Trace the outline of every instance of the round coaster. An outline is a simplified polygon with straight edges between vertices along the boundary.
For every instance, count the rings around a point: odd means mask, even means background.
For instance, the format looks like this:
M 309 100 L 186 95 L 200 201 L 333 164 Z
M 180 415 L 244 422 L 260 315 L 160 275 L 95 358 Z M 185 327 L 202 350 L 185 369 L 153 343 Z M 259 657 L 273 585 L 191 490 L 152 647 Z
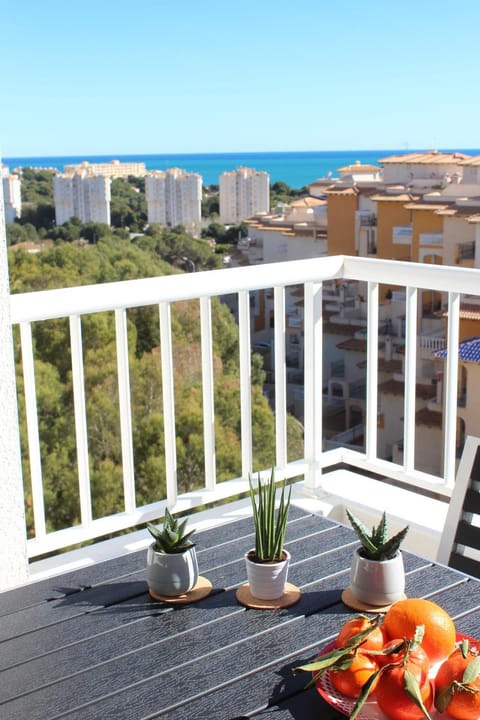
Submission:
M 236 597 L 238 602 L 246 607 L 254 609 L 258 609 L 275 610 L 289 607 L 298 602 L 301 596 L 301 591 L 297 587 L 290 583 L 286 582 L 284 594 L 280 598 L 269 600 L 265 600 L 254 597 L 250 591 L 249 582 L 238 588 L 236 592 Z
M 382 606 L 371 605 L 358 600 L 353 593 L 350 587 L 347 587 L 342 593 L 341 599 L 344 604 L 352 609 L 374 613 L 382 613 L 388 611 L 393 603 Z M 403 594 L 399 599 L 405 599 L 407 595 Z
M 184 594 L 177 596 L 166 596 L 155 593 L 152 589 L 149 589 L 149 594 L 153 599 L 171 604 L 187 604 L 194 603 L 208 596 L 212 590 L 212 583 L 206 578 L 200 575 L 197 582 L 192 590 Z

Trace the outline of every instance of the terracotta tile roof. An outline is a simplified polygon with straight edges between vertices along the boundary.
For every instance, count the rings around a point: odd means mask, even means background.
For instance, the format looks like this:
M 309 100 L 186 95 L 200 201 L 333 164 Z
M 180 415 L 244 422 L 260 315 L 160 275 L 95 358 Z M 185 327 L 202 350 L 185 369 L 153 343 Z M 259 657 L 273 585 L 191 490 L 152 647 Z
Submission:
M 367 344 L 366 340 L 351 338 L 347 340 L 338 344 L 337 343 L 337 348 L 351 351 L 366 352 Z
M 354 163 L 337 169 L 339 173 L 365 173 L 380 172 L 381 168 L 375 165 L 369 164 Z
M 299 198 L 289 203 L 289 207 L 307 207 L 307 208 L 325 205 L 326 203 L 325 199 L 318 198 L 311 196 L 306 196 L 308 197 Z
M 379 391 L 385 394 L 398 395 L 404 395 L 404 382 L 392 379 L 380 384 L 378 388 Z M 416 397 L 425 400 L 429 400 L 435 397 L 436 391 L 433 385 L 428 385 L 417 383 L 416 388 Z
M 402 361 L 396 359 L 390 360 L 386 360 L 383 358 L 378 358 L 378 370 L 382 372 L 389 372 L 396 373 L 402 371 Z M 367 361 L 365 360 L 357 364 L 358 367 L 362 369 L 367 367 Z
M 323 328 L 324 332 L 333 334 L 338 335 L 344 335 L 353 336 L 354 332 L 358 331 L 360 329 L 359 326 L 355 326 L 350 324 L 331 321 L 329 318 L 324 318 Z M 364 342 L 363 340 L 360 342 Z
M 470 206 L 449 206 L 449 207 L 436 210 L 436 214 L 444 216 L 463 218 L 470 222 L 478 222 L 478 218 L 480 218 L 480 214 L 478 206 L 474 207 Z
M 434 202 L 430 203 L 418 203 L 412 202 L 405 205 L 405 209 L 416 210 L 429 210 L 433 211 L 444 210 L 448 208 L 450 205 L 443 203 L 442 204 Z
M 473 156 L 460 162 L 461 165 L 468 166 L 480 166 L 480 155 L 476 155 L 478 156 Z
M 440 412 L 432 411 L 427 408 L 423 408 L 416 412 L 415 417 L 415 423 L 418 425 L 424 425 L 428 427 L 435 427 L 442 428 L 442 415 Z
M 445 153 L 434 150 L 424 152 L 417 152 L 393 155 L 378 160 L 379 163 L 384 164 L 445 164 L 459 163 L 470 158 L 468 155 L 456 152 L 450 153 Z
M 338 188 L 334 186 L 325 189 L 327 195 L 356 195 L 358 194 L 358 189 L 349 187 L 345 188 Z
M 475 320 L 480 320 L 480 305 L 473 303 L 461 302 L 460 306 L 459 315 L 460 319 Z M 441 317 L 448 318 L 448 311 L 446 310 L 441 313 Z
M 396 380 L 391 379 L 381 384 L 378 387 L 378 391 L 386 394 L 399 395 L 403 395 L 404 391 L 404 383 Z
M 377 193 L 373 195 L 369 198 L 373 201 L 392 202 L 399 202 L 404 203 L 414 201 L 417 197 L 407 193 L 403 193 L 395 195 L 391 194 L 383 193 Z
M 465 303 L 461 304 L 459 313 L 460 319 L 476 320 L 480 320 L 480 305 Z

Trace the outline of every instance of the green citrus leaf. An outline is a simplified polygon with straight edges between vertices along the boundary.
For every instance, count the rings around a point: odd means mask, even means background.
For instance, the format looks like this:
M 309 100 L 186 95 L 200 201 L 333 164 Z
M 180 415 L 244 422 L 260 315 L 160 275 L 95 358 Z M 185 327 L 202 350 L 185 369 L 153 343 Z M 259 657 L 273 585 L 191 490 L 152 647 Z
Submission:
M 418 625 L 420 626 L 416 626 L 415 631 L 413 638 L 412 649 L 417 646 L 420 645 L 423 640 L 425 631 L 425 625 Z
M 348 640 L 344 647 L 346 648 L 352 649 L 356 648 L 362 644 L 362 643 L 372 631 L 378 627 L 381 619 L 381 615 L 376 615 L 375 617 L 369 620 L 369 624 L 365 629 L 354 635 Z M 358 617 L 364 617 L 363 615 Z
M 334 666 L 339 669 L 339 664 L 349 663 L 345 665 L 345 668 L 350 666 L 355 655 L 350 651 L 346 652 L 344 648 L 339 649 L 333 650 L 318 657 L 313 661 L 304 665 L 294 668 L 293 672 L 301 671 L 314 672 L 324 671 Z
M 469 647 L 469 643 L 468 639 L 464 638 L 461 643 L 460 648 L 463 658 L 466 659 L 468 652 Z
M 424 704 L 422 699 L 419 685 L 417 680 L 415 676 L 407 669 L 405 669 L 404 676 L 404 688 L 406 693 L 415 704 L 420 708 L 424 715 L 429 720 L 431 720 L 430 716 Z
M 363 686 L 359 697 L 349 717 L 349 720 L 355 720 L 355 719 L 363 706 L 365 702 L 368 698 L 376 681 L 379 676 L 384 670 L 384 668 L 380 668 L 371 676 Z
M 438 711 L 442 713 L 445 712 L 450 702 L 453 695 L 453 689 L 452 684 L 448 684 L 436 691 L 435 696 L 435 706 Z
M 478 676 L 480 672 L 480 657 L 477 657 L 469 663 L 465 669 L 462 679 L 462 683 L 472 683 Z

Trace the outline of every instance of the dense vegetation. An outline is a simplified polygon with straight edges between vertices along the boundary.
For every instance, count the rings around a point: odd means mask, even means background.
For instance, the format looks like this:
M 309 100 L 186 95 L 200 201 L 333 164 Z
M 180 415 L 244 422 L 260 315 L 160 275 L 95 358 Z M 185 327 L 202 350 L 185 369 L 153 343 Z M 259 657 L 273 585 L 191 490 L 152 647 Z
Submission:
M 146 277 L 180 272 L 171 265 L 181 253 L 189 253 L 198 267 L 214 266 L 218 259 L 205 242 L 193 240 L 180 229 L 151 228 L 148 234 L 131 241 L 105 227 L 97 228 L 96 242 L 56 242 L 35 255 L 13 247 L 9 252 L 12 293 Z M 72 378 L 68 321 L 62 320 L 35 323 L 33 331 L 42 463 L 48 529 L 59 529 L 79 522 L 79 502 L 73 415 Z M 82 317 L 89 453 L 94 517 L 122 510 L 123 494 L 114 321 L 113 313 L 100 313 Z M 128 313 L 135 477 L 137 504 L 149 503 L 165 496 L 165 469 L 163 415 L 158 311 L 156 307 L 134 309 Z M 194 301 L 176 303 L 173 308 L 177 457 L 180 492 L 202 485 L 204 475 L 199 306 Z M 238 331 L 229 309 L 220 302 L 213 302 L 213 311 L 217 472 L 219 481 L 241 474 L 240 453 L 240 412 L 238 358 Z M 262 392 L 263 373 L 260 356 L 252 357 L 254 469 L 268 467 L 274 463 L 274 416 Z M 292 421 L 289 431 L 290 457 L 302 456 L 302 441 L 298 424 Z M 26 432 L 20 355 L 18 367 L 22 444 L 26 449 Z M 33 527 L 28 464 L 25 459 L 26 500 L 29 528 Z
M 218 186 L 205 187 L 203 207 L 211 221 L 202 233 L 202 239 L 195 239 L 181 226 L 171 229 L 154 225 L 148 228 L 143 178 L 113 179 L 111 209 L 112 227 L 92 222 L 84 224 L 76 217 L 59 227 L 55 225 L 52 182 L 53 172 L 22 169 L 22 219 L 7 227 L 11 293 L 103 283 L 221 267 L 221 255 L 249 231 L 245 224 L 228 228 L 215 221 L 218 210 Z M 50 531 L 78 523 L 80 519 L 71 363 L 68 320 L 60 320 L 34 323 L 33 331 L 42 470 L 44 479 L 47 526 Z M 100 313 L 82 317 L 89 459 L 94 517 L 99 517 L 123 509 L 123 480 L 114 321 L 113 313 Z M 161 365 L 158 308 L 147 307 L 130 310 L 128 319 L 136 499 L 140 506 L 166 496 Z M 173 309 L 177 461 L 180 493 L 202 485 L 204 476 L 199 305 L 194 301 L 175 303 Z M 218 300 L 212 303 L 213 313 L 217 477 L 219 481 L 241 474 L 240 443 L 240 408 L 238 351 L 238 329 L 227 306 Z M 252 393 L 254 469 L 270 467 L 274 462 L 274 416 L 262 392 L 264 377 L 262 357 L 252 355 Z M 27 439 L 19 340 L 17 336 L 18 384 L 28 525 L 33 533 L 33 519 L 29 469 L 26 455 Z M 288 430 L 290 458 L 303 455 L 301 428 L 292 418 Z M 30 253 L 21 245 L 28 240 L 37 244 L 39 252 Z

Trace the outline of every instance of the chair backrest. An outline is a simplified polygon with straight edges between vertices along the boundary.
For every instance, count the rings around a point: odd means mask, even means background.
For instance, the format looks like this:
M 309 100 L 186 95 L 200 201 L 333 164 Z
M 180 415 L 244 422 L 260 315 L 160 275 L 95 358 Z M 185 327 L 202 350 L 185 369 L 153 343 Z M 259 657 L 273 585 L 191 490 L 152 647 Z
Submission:
M 480 577 L 480 438 L 468 436 L 465 442 L 463 453 L 458 468 L 454 487 L 438 552 L 437 561 L 476 577 Z

